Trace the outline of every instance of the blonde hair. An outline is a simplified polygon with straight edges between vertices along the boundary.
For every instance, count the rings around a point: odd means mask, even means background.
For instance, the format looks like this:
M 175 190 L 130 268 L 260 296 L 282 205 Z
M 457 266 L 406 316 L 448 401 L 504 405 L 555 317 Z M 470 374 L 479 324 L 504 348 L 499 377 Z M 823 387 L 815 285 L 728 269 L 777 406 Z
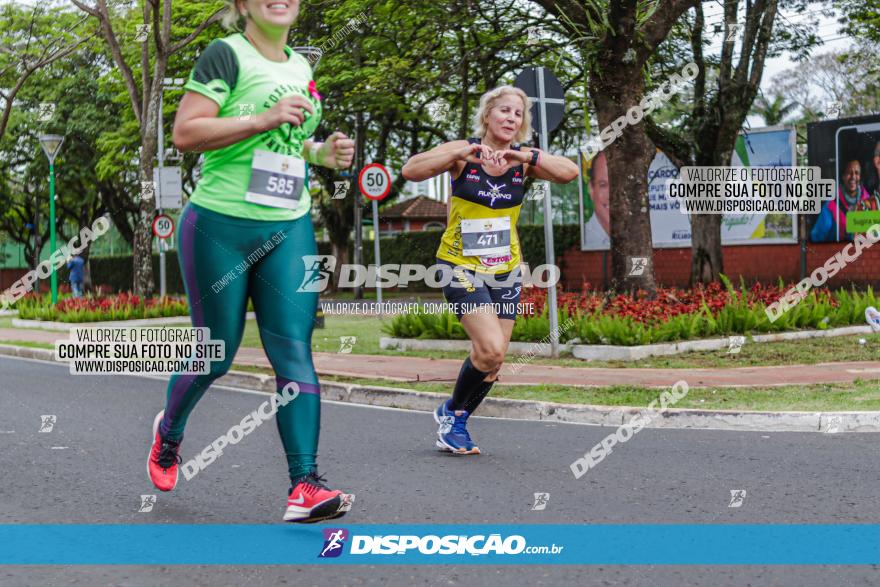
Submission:
M 223 15 L 221 21 L 223 28 L 227 30 L 240 32 L 244 30 L 246 21 L 246 19 L 238 7 L 238 0 L 226 0 L 227 10 Z
M 481 96 L 478 108 L 473 117 L 473 130 L 476 137 L 485 137 L 487 130 L 486 117 L 490 111 L 503 96 L 512 94 L 517 96 L 522 100 L 524 107 L 522 123 L 514 139 L 514 143 L 525 143 L 530 141 L 532 132 L 531 123 L 531 101 L 523 90 L 509 85 L 505 85 L 492 89 Z

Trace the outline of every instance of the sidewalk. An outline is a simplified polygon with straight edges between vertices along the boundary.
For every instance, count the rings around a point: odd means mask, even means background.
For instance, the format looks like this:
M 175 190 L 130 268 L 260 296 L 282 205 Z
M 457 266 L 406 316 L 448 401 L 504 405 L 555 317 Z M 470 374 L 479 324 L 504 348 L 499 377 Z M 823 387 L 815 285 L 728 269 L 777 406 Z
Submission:
M 513 376 L 501 370 L 501 381 L 506 384 L 528 385 L 541 384 L 553 384 L 573 386 L 595 386 L 630 385 L 646 387 L 667 387 L 684 378 L 690 387 L 761 387 L 851 382 L 857 379 L 880 378 L 880 361 L 756 367 L 743 367 L 724 369 L 667 369 L 565 367 L 526 364 Z M 454 383 L 462 363 L 457 360 L 412 357 L 326 353 L 314 353 L 314 362 L 318 374 L 401 381 L 440 382 Z M 22 329 L 0 329 L 0 342 L 12 340 L 51 343 L 60 338 L 66 338 L 65 333 Z M 238 350 L 234 363 L 269 368 L 270 364 L 261 348 L 243 348 Z

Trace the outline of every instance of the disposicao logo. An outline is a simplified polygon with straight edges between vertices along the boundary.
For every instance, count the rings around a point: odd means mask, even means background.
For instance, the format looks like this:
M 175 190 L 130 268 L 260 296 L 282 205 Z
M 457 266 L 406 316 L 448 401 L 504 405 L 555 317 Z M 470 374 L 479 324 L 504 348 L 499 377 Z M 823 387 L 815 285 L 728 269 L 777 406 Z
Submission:
M 347 530 L 339 528 L 323 528 L 324 544 L 322 549 L 317 558 L 330 558 L 339 557 L 342 553 L 344 549 L 344 544 L 349 535 Z

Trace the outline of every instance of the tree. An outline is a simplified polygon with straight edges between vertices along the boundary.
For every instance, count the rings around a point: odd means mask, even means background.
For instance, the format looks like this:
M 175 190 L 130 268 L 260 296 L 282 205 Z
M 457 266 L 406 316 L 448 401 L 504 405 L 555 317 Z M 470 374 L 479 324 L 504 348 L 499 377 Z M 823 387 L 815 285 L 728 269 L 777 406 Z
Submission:
M 304 3 L 294 32 L 296 44 L 324 46 L 325 52 L 314 74 L 325 102 L 324 119 L 318 138 L 337 128 L 357 138 L 358 159 L 363 162 L 379 162 L 398 170 L 410 155 L 449 140 L 471 136 L 471 118 L 480 95 L 486 90 L 511 80 L 526 65 L 541 64 L 551 66 L 560 60 L 566 67 L 560 81 L 569 90 L 583 78 L 583 69 L 567 52 L 557 55 L 556 40 L 549 35 L 562 28 L 545 14 L 515 0 L 497 2 L 470 0 L 447 0 L 431 3 L 395 0 L 380 4 L 359 0 L 321 2 L 319 11 L 312 2 Z M 332 200 L 333 182 L 346 179 L 333 170 L 314 169 L 324 189 L 313 190 L 314 206 L 330 234 L 338 266 L 347 260 L 348 242 L 353 225 L 356 184 L 345 199 Z M 570 113 L 562 127 L 552 134 L 569 146 L 581 132 L 581 99 L 569 106 Z M 360 14 L 366 15 L 347 37 L 333 41 L 335 35 Z M 396 173 L 390 196 L 383 203 L 394 202 L 406 180 Z M 539 27 L 546 33 L 539 42 L 529 43 L 528 28 Z M 448 22 L 456 21 L 456 27 L 449 31 Z M 364 217 L 369 217 L 369 207 L 364 205 Z
M 880 0 L 834 0 L 833 4 L 839 11 L 841 15 L 839 21 L 843 25 L 842 29 L 852 31 L 860 38 L 875 42 L 880 42 Z
M 38 133 L 47 132 L 64 135 L 65 142 L 56 162 L 57 203 L 56 210 L 56 229 L 62 242 L 69 240 L 81 227 L 90 226 L 96 218 L 108 212 L 121 214 L 121 224 L 128 227 L 130 208 L 114 209 L 107 193 L 127 192 L 126 186 L 118 184 L 119 178 L 99 179 L 95 171 L 100 155 L 96 147 L 97 138 L 102 130 L 113 123 L 114 108 L 96 86 L 95 69 L 89 61 L 95 55 L 82 51 L 67 59 L 58 61 L 41 71 L 18 95 L 15 117 L 11 119 L 8 135 L 0 141 L 0 156 L 7 164 L 0 171 L 0 199 L 3 203 L 3 210 L 0 214 L 0 228 L 23 246 L 32 267 L 38 263 L 41 246 L 48 238 L 50 227 L 42 221 L 48 217 L 48 198 L 47 163 L 38 143 Z M 40 103 L 54 104 L 54 114 L 48 119 L 41 119 Z M 81 256 L 88 259 L 88 249 Z
M 788 96 L 800 108 L 803 116 L 811 120 L 873 114 L 880 112 L 880 96 L 876 90 L 880 81 L 880 45 L 868 42 L 860 42 L 851 50 L 835 50 L 820 54 L 781 73 L 774 77 L 772 86 L 774 94 Z
M 790 102 L 786 103 L 785 99 L 782 95 L 776 94 L 771 101 L 764 95 L 758 96 L 755 103 L 752 108 L 751 113 L 761 116 L 766 126 L 773 126 L 783 124 L 786 117 L 798 108 L 797 102 Z
M 777 29 L 774 38 L 774 27 L 780 5 L 780 0 L 747 0 L 742 8 L 739 0 L 723 0 L 723 39 L 720 57 L 716 59 L 703 53 L 710 41 L 701 4 L 696 6 L 694 18 L 690 23 L 691 57 L 700 69 L 694 83 L 692 109 L 685 124 L 679 125 L 679 129 L 664 128 L 649 119 L 647 123 L 648 131 L 654 141 L 676 165 L 717 166 L 729 165 L 738 134 L 758 93 L 766 58 L 784 50 L 794 50 L 802 55 L 819 41 L 808 23 Z M 722 214 L 695 214 L 690 216 L 692 232 L 691 284 L 717 281 L 723 270 L 721 235 Z M 794 0 L 790 5 L 802 6 L 809 0 Z
M 72 19 L 60 17 L 57 9 L 45 14 L 41 6 L 30 7 L 9 3 L 2 6 L 2 19 L 5 23 L 0 32 L 0 109 L 0 139 L 4 135 L 10 119 L 16 97 L 32 75 L 58 60 L 70 55 L 82 45 L 94 37 L 96 33 L 84 25 L 85 18 Z
M 2 124 L 4 132 L 0 133 L 0 191 L 0 227 L 12 240 L 22 244 L 29 263 L 34 268 L 39 262 L 42 244 L 48 240 L 51 228 L 48 222 L 48 192 L 47 161 L 40 147 L 38 137 L 42 133 L 63 134 L 67 140 L 56 161 L 57 197 L 56 229 L 63 242 L 71 237 L 65 219 L 80 225 L 89 224 L 98 216 L 100 205 L 92 190 L 82 188 L 69 191 L 71 177 L 77 176 L 87 184 L 94 176 L 94 157 L 89 158 L 81 148 L 87 144 L 76 131 L 78 125 L 87 126 L 100 111 L 96 101 L 94 69 L 88 65 L 94 37 L 78 13 L 53 5 L 47 13 L 41 9 L 15 8 L 7 4 L 2 9 L 9 18 L 0 33 L 7 42 L 0 54 L 0 87 L 10 85 L 12 89 L 0 91 L 5 101 Z M 71 115 L 75 109 L 86 110 L 91 110 L 83 119 Z M 16 69 L 11 59 L 16 56 L 24 61 Z M 112 112 L 106 112 L 106 120 L 111 120 Z
M 122 78 L 137 125 L 140 139 L 140 154 L 138 164 L 138 177 L 140 182 L 151 182 L 153 178 L 153 154 L 157 150 L 159 101 L 170 59 L 197 39 L 206 28 L 219 21 L 224 11 L 222 3 L 216 0 L 203 5 L 181 2 L 181 15 L 172 9 L 173 0 L 141 0 L 141 17 L 137 19 L 134 11 L 111 12 L 105 0 L 96 0 L 92 6 L 84 0 L 70 0 L 74 5 L 97 21 L 118 73 Z M 155 212 L 154 200 L 139 198 L 138 215 L 133 232 L 133 244 L 134 294 L 143 296 L 150 295 L 154 290 L 152 266 L 152 237 L 151 225 Z M 172 13 L 178 30 L 185 29 L 187 34 L 176 40 L 172 39 Z M 123 46 L 119 39 L 129 40 L 142 38 L 139 50 L 131 50 L 131 44 Z M 185 27 L 180 21 L 192 23 L 193 27 Z M 137 32 L 128 28 L 136 25 L 141 26 Z M 135 78 L 136 73 L 140 73 L 140 80 Z
M 613 122 L 625 119 L 630 108 L 637 108 L 645 93 L 645 69 L 648 62 L 683 13 L 700 0 L 532 0 L 563 23 L 570 40 L 582 49 L 589 75 L 589 92 L 594 104 L 600 129 L 610 128 Z M 656 288 L 652 266 L 653 254 L 647 188 L 647 173 L 655 149 L 642 124 L 627 124 L 621 134 L 605 150 L 611 186 L 611 287 L 617 290 L 642 289 L 653 293 Z M 642 272 L 631 271 L 637 257 L 647 259 L 648 268 Z

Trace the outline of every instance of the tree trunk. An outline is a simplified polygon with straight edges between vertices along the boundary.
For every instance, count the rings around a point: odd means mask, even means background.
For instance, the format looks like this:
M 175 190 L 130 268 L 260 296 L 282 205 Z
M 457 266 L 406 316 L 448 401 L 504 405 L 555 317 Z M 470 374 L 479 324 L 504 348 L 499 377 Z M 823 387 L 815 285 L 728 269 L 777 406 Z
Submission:
M 133 294 L 148 298 L 155 290 L 152 263 L 152 244 L 153 240 L 152 223 L 155 213 L 155 204 L 153 199 L 145 199 L 139 198 L 137 219 L 133 233 Z M 139 168 L 140 182 L 153 182 L 153 167 L 152 154 L 156 152 L 157 139 L 155 127 L 157 121 L 154 114 L 150 114 L 153 125 L 148 124 L 141 141 L 141 154 Z M 151 113 L 156 112 L 156 108 L 150 108 Z M 154 130 L 150 131 L 151 126 Z
M 653 269 L 653 252 L 649 210 L 647 177 L 649 168 L 655 149 L 642 124 L 628 125 L 622 134 L 604 150 L 607 163 L 610 189 L 611 290 L 631 292 L 640 288 L 652 294 L 656 291 Z M 609 59 L 606 65 L 595 69 L 605 73 L 604 80 L 595 75 L 590 80 L 590 91 L 594 100 L 600 129 L 608 127 L 621 116 L 625 117 L 628 108 L 638 105 L 645 89 L 640 69 L 621 68 L 619 59 Z
M 338 282 L 340 273 L 343 265 L 348 264 L 349 258 L 348 252 L 347 235 L 346 238 L 340 241 L 335 239 L 332 242 L 332 253 L 336 260 L 336 264 L 329 288 L 330 291 L 336 293 L 339 289 Z
M 141 201 L 139 208 L 138 219 L 134 231 L 133 254 L 133 294 L 148 298 L 154 291 L 154 284 L 152 264 L 152 223 L 154 212 L 151 202 Z M 142 166 L 140 177 L 151 177 L 152 171 L 152 163 Z
M 691 287 L 699 283 L 706 284 L 718 281 L 720 275 L 723 271 L 723 259 L 721 243 L 721 221 L 723 216 L 719 214 L 691 214 L 691 241 L 692 255 L 690 283 Z
M 153 241 L 152 224 L 155 215 L 158 190 L 154 188 L 154 198 L 138 198 L 138 214 L 134 229 L 133 250 L 133 290 L 135 295 L 146 297 L 152 295 L 155 291 L 152 263 L 152 245 Z M 153 83 L 154 87 L 145 100 L 144 121 L 142 125 L 140 163 L 139 161 L 139 176 L 141 182 L 153 182 L 153 158 L 157 151 L 158 143 L 158 127 L 160 96 L 164 71 L 164 64 L 159 64 Z
M 691 214 L 691 247 L 692 251 L 690 283 L 691 288 L 697 284 L 707 284 L 718 281 L 724 270 L 721 231 L 723 214 Z M 731 164 L 732 150 L 736 143 L 737 133 L 733 125 L 704 124 L 697 135 L 702 137 L 697 153 L 696 166 L 727 166 Z

